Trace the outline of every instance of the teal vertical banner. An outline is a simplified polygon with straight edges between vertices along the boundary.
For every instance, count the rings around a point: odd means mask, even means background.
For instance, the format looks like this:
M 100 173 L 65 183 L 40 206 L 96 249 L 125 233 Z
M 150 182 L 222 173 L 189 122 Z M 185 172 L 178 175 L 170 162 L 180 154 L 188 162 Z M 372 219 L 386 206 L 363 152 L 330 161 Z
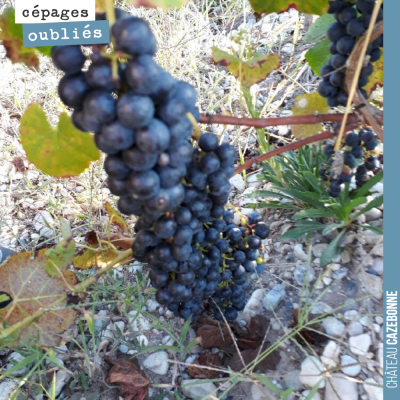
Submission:
M 383 382 L 384 400 L 400 400 L 399 363 L 399 346 L 398 326 L 399 322 L 398 305 L 400 290 L 400 260 L 398 251 L 399 247 L 399 229 L 400 223 L 399 200 L 400 196 L 399 183 L 399 164 L 400 136 L 397 131 L 399 125 L 398 114 L 399 116 L 398 103 L 400 87 L 399 68 L 399 51 L 398 24 L 400 12 L 400 1 L 391 0 L 384 2 L 384 84 L 384 100 L 385 104 L 384 115 L 384 125 L 385 129 L 384 140 L 384 164 L 385 168 L 384 187 L 385 194 L 384 209 L 384 258 L 385 262 L 384 281 L 384 333 Z

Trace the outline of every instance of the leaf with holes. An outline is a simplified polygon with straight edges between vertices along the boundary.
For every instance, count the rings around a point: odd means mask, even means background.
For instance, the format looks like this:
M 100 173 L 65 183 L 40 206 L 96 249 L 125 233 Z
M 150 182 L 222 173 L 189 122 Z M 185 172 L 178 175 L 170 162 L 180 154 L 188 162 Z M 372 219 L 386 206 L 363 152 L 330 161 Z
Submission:
M 7 57 L 14 63 L 22 62 L 29 66 L 37 68 L 39 67 L 39 59 L 36 52 L 38 51 L 47 56 L 50 55 L 52 47 L 50 46 L 45 46 L 36 48 L 32 47 L 27 48 L 23 46 L 23 31 L 22 24 L 15 24 L 15 10 L 11 8 L 7 8 L 0 16 L 0 31 L 1 29 L 0 37 L 6 50 Z
M 321 97 L 318 93 L 312 93 L 299 96 L 295 99 L 295 105 L 292 110 L 294 116 L 305 115 L 317 113 L 326 113 L 329 109 L 325 99 Z M 321 132 L 321 124 L 320 123 L 313 125 L 292 125 L 292 133 L 297 139 L 312 136 Z
M 105 207 L 109 215 L 110 221 L 111 223 L 116 225 L 120 228 L 125 232 L 129 232 L 129 229 L 121 213 L 116 209 L 112 206 L 110 202 L 105 202 Z
M 369 96 L 377 87 L 382 87 L 383 85 L 383 49 L 381 49 L 382 53 L 382 54 L 379 60 L 373 63 L 372 62 L 373 68 L 373 73 L 369 76 L 368 83 L 364 88 Z
M 226 67 L 230 72 L 233 75 L 237 78 L 244 87 L 249 88 L 253 85 L 264 80 L 272 71 L 280 67 L 280 60 L 278 55 L 274 54 L 267 56 L 258 56 L 246 61 L 241 60 L 241 59 L 222 50 L 214 46 L 212 49 L 212 57 L 215 64 Z
M 67 113 L 61 113 L 57 127 L 52 127 L 49 123 L 43 110 L 39 104 L 32 104 L 25 112 L 21 120 L 20 132 L 22 145 L 27 155 L 28 160 L 44 173 L 56 177 L 68 177 L 78 175 L 89 167 L 91 161 L 95 161 L 100 158 L 100 154 L 95 145 L 94 140 L 92 135 L 83 133 L 73 126 L 70 118 Z
M 56 277 L 52 278 L 46 273 L 45 266 L 49 258 L 46 254 L 49 249 L 41 249 L 35 257 L 32 252 L 17 253 L 6 260 L 0 267 L 0 280 L 2 288 L 13 300 L 9 307 L 0 310 L 0 326 L 12 326 L 27 318 L 33 317 L 38 310 L 47 309 L 44 313 L 29 324 L 21 328 L 10 340 L 15 346 L 20 342 L 27 343 L 31 342 L 41 346 L 57 346 L 61 340 L 60 334 L 70 327 L 74 321 L 76 313 L 72 308 L 66 308 L 67 294 L 70 290 L 70 285 L 74 283 L 74 279 L 69 273 L 64 277 Z
M 46 262 L 45 269 L 50 277 L 58 276 L 66 270 L 72 263 L 74 257 L 75 249 L 75 243 L 72 239 L 72 236 L 57 243 L 56 247 L 47 251 L 46 255 L 50 259 Z
M 290 8 L 296 8 L 299 12 L 304 13 L 316 15 L 321 15 L 325 14 L 328 10 L 328 0 L 249 0 L 251 6 L 253 10 L 256 14 L 265 14 L 278 13 L 286 11 Z
M 148 8 L 161 8 L 166 9 L 175 8 L 179 8 L 185 5 L 188 1 L 189 0 L 127 0 L 127 2 L 132 4 L 137 7 L 142 6 Z
M 316 75 L 320 76 L 320 71 L 323 66 L 327 64 L 328 61 L 332 56 L 329 51 L 329 46 L 330 42 L 329 40 L 325 40 L 315 45 L 307 51 L 305 57 L 309 65 L 313 71 Z

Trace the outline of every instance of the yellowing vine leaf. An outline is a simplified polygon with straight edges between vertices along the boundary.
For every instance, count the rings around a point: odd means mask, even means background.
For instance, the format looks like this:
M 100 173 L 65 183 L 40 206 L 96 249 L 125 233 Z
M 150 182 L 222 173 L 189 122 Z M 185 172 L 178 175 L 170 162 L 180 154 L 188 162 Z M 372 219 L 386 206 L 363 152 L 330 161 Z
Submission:
M 379 60 L 373 63 L 373 73 L 369 76 L 368 83 L 364 88 L 369 96 L 377 87 L 379 87 L 383 86 L 383 49 L 380 50 L 382 50 L 382 54 Z
M 280 67 L 280 60 L 278 55 L 274 54 L 267 56 L 262 56 L 254 57 L 250 60 L 244 61 L 239 58 L 224 51 L 214 46 L 212 49 L 212 57 L 215 64 L 226 67 L 241 83 L 244 87 L 249 88 L 253 85 L 263 80 L 274 70 Z
M 251 6 L 255 14 L 265 14 L 278 13 L 286 11 L 290 8 L 296 8 L 299 12 L 304 13 L 316 15 L 321 15 L 325 14 L 328 10 L 328 0 L 249 0 Z
M 83 133 L 73 125 L 69 116 L 65 113 L 61 114 L 57 127 L 52 127 L 49 123 L 43 110 L 39 104 L 32 104 L 25 112 L 21 120 L 20 131 L 21 141 L 29 161 L 33 163 L 38 169 L 47 174 L 56 177 L 68 177 L 78 175 L 88 168 L 91 161 L 95 161 L 100 158 L 100 154 L 95 145 L 94 140 L 92 135 Z
M 49 258 L 46 264 L 45 269 L 50 277 L 58 276 L 66 270 L 72 263 L 74 257 L 75 249 L 75 242 L 70 237 L 59 242 L 54 249 L 48 250 L 46 254 Z
M 116 258 L 116 252 L 110 248 L 100 249 L 88 248 L 90 249 L 86 249 L 81 253 L 74 257 L 72 264 L 75 269 L 84 270 L 89 269 L 95 266 L 99 268 L 103 268 L 113 260 Z
M 105 207 L 108 213 L 110 218 L 110 222 L 116 225 L 120 228 L 125 232 L 129 232 L 129 229 L 121 213 L 116 209 L 112 206 L 110 202 L 105 202 Z
M 13 338 L 9 338 L 11 344 L 16 344 L 20 341 L 24 343 L 31 343 L 42 346 L 57 346 L 61 340 L 60 334 L 66 330 L 74 321 L 76 313 L 72 308 L 66 308 L 67 304 L 66 296 L 70 289 L 70 284 L 74 282 L 70 272 L 64 277 L 50 277 L 45 270 L 45 266 L 49 258 L 46 253 L 49 249 L 41 249 L 35 257 L 32 252 L 17 253 L 7 259 L 0 267 L 0 276 L 1 288 L 10 295 L 13 300 L 9 306 L 0 310 L 0 328 L 17 324 L 26 318 L 34 316 L 40 310 L 46 310 L 41 316 L 26 326 L 21 327 Z
M 292 110 L 294 116 L 307 115 L 311 114 L 318 113 L 322 114 L 328 112 L 329 108 L 326 102 L 326 100 L 317 93 L 312 93 L 303 95 L 297 97 L 295 101 L 295 105 Z M 297 139 L 312 136 L 321 132 L 321 124 L 316 124 L 314 125 L 292 125 L 292 133 Z
M 21 62 L 26 64 L 28 66 L 38 68 L 39 64 L 39 59 L 36 52 L 39 51 L 43 54 L 48 56 L 50 55 L 52 46 L 45 46 L 37 48 L 31 47 L 23 47 L 23 31 L 22 24 L 15 24 L 15 10 L 12 8 L 6 8 L 0 16 L 0 38 L 3 42 L 3 44 L 6 49 L 6 55 L 13 63 L 17 63 Z

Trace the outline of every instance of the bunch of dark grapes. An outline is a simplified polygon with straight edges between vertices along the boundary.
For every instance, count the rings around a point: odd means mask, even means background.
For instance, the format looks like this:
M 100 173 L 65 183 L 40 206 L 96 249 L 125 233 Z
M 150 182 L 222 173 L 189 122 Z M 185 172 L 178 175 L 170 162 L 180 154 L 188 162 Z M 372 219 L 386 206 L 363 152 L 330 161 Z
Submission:
M 348 133 L 344 140 L 344 145 L 340 151 L 335 152 L 333 144 L 327 144 L 324 149 L 324 153 L 328 158 L 327 164 L 323 166 L 319 172 L 323 180 L 329 184 L 329 195 L 332 197 L 340 197 L 341 189 L 342 184 L 350 183 L 354 177 L 357 187 L 361 187 L 366 182 L 368 171 L 373 171 L 379 167 L 379 162 L 375 155 L 375 149 L 379 143 L 374 135 L 373 131 L 368 128 L 366 128 L 357 132 Z
M 96 146 L 107 155 L 104 165 L 108 178 L 108 187 L 114 195 L 119 196 L 118 207 L 123 214 L 139 216 L 135 226 L 136 235 L 132 248 L 134 258 L 149 265 L 152 285 L 157 289 L 156 300 L 182 318 L 196 318 L 207 308 L 212 308 L 217 318 L 223 318 L 215 304 L 224 312 L 225 318 L 232 321 L 245 306 L 246 275 L 249 271 L 261 273 L 265 266 L 260 255 L 261 242 L 270 232 L 257 213 L 251 216 L 245 226 L 237 227 L 233 222 L 233 214 L 224 210 L 230 193 L 229 179 L 234 175 L 235 150 L 228 144 L 219 144 L 218 138 L 210 133 L 201 134 L 195 146 L 191 138 L 194 130 L 192 120 L 198 120 L 199 114 L 196 104 L 196 90 L 189 84 L 175 79 L 155 62 L 156 40 L 147 23 L 140 18 L 128 17 L 116 11 L 117 21 L 111 30 L 118 52 L 127 54 L 128 62 L 118 62 L 118 79 L 113 76 L 110 60 L 101 55 L 101 48 L 93 48 L 92 62 L 87 71 L 81 71 L 86 60 L 79 46 L 61 46 L 53 49 L 52 56 L 55 65 L 66 73 L 59 83 L 59 96 L 65 104 L 74 109 L 72 119 L 77 128 L 86 132 L 94 132 Z
M 329 107 L 335 107 L 339 105 L 346 106 L 348 97 L 345 87 L 346 64 L 350 55 L 354 48 L 358 38 L 365 33 L 368 28 L 376 0 L 361 0 L 355 1 L 336 0 L 329 2 L 329 13 L 333 14 L 337 22 L 333 23 L 327 30 L 327 36 L 331 42 L 330 47 L 330 52 L 332 55 L 327 64 L 321 69 L 320 74 L 323 79 L 320 83 L 318 89 L 319 94 L 327 99 Z M 367 99 L 367 92 L 363 89 L 368 83 L 369 77 L 373 71 L 373 67 L 372 63 L 380 59 L 383 45 L 383 34 L 369 45 L 359 79 L 358 86 L 363 96 Z M 383 5 L 376 20 L 379 21 L 383 19 Z

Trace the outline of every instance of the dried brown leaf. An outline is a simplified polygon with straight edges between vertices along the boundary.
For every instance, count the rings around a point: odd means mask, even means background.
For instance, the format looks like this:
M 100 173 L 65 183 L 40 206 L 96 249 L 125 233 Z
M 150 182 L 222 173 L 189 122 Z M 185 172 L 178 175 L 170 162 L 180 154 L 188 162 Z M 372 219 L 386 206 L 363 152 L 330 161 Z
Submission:
M 232 346 L 233 340 L 230 334 L 229 329 L 225 326 L 221 328 L 217 326 L 207 325 L 202 325 L 197 331 L 197 336 L 200 337 L 200 343 L 203 348 L 211 348 L 215 347 L 222 348 L 228 348 Z
M 193 378 L 200 379 L 213 379 L 219 377 L 219 372 L 214 370 L 203 368 L 199 368 L 196 366 L 204 366 L 214 368 L 220 367 L 221 363 L 220 359 L 218 354 L 208 353 L 202 353 L 188 368 L 189 375 Z

